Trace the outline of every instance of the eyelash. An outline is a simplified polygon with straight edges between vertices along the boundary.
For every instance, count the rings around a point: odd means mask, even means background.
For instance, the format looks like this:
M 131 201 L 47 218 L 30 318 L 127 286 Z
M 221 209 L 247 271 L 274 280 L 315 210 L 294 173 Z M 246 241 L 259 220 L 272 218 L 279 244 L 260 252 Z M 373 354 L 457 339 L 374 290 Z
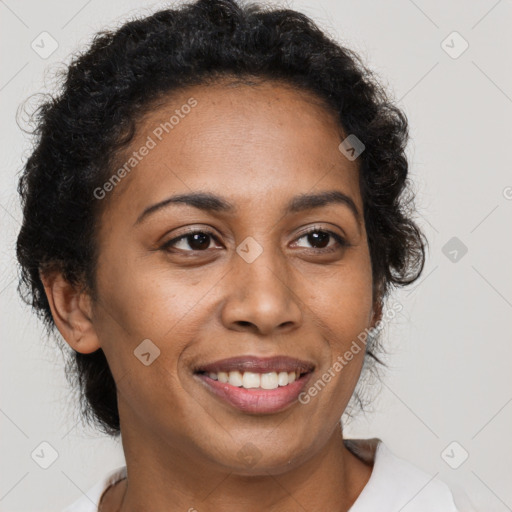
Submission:
M 312 248 L 309 250 L 319 253 L 330 253 L 342 248 L 350 247 L 350 245 L 345 239 L 338 234 L 332 231 L 323 228 L 313 227 L 300 235 L 296 240 L 299 240 L 312 233 L 326 233 L 336 240 L 340 247 L 330 247 L 326 249 Z M 162 250 L 167 251 L 175 244 L 184 239 L 195 234 L 204 234 L 209 236 L 218 242 L 218 240 L 214 233 L 206 229 L 192 229 L 186 233 L 164 243 L 161 247 Z M 197 250 L 183 251 L 179 250 L 180 252 L 191 253 L 206 252 L 207 250 Z

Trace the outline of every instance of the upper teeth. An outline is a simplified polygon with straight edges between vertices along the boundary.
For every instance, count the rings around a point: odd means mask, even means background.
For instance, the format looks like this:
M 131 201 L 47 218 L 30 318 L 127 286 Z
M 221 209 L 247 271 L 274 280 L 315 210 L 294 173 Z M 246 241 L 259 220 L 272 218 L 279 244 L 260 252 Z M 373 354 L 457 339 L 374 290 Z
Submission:
M 297 372 L 276 372 L 262 373 L 246 372 L 242 373 L 238 371 L 221 372 L 212 372 L 208 373 L 209 377 L 220 382 L 239 387 L 243 387 L 247 389 L 251 388 L 274 389 L 280 386 L 285 386 L 295 381 L 297 377 Z

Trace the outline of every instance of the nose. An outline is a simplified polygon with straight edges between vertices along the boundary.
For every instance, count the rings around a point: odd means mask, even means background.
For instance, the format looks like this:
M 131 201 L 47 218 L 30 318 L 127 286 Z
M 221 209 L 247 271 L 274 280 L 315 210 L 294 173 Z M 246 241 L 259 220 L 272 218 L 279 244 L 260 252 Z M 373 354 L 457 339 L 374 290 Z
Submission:
M 242 331 L 248 330 L 261 335 L 281 334 L 298 328 L 302 321 L 302 313 L 301 302 L 294 288 L 291 276 L 291 271 L 278 255 L 274 254 L 269 250 L 265 250 L 255 261 L 249 263 L 237 254 L 233 256 L 233 267 L 226 277 L 229 281 L 226 298 L 223 304 L 221 315 L 223 323 L 228 329 Z

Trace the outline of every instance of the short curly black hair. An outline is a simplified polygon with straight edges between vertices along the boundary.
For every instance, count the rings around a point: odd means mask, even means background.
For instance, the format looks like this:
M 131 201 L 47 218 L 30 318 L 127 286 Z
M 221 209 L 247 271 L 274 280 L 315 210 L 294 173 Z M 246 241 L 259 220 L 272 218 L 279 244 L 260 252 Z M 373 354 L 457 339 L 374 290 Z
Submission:
M 412 218 L 414 194 L 410 190 L 405 152 L 408 136 L 407 117 L 390 100 L 384 89 L 355 52 L 341 46 L 326 34 L 306 15 L 292 10 L 255 4 L 240 5 L 233 0 L 200 0 L 127 22 L 116 30 L 99 32 L 85 52 L 74 57 L 66 70 L 61 90 L 34 110 L 34 148 L 23 169 L 18 186 L 23 208 L 23 223 L 17 239 L 17 256 L 21 269 L 18 291 L 22 297 L 42 318 L 49 334 L 55 332 L 55 326 L 39 271 L 59 270 L 70 283 L 82 286 L 95 297 L 96 234 L 102 201 L 96 200 L 92 192 L 112 177 L 114 156 L 133 139 L 137 121 L 155 105 L 155 101 L 192 85 L 205 85 L 227 77 L 241 81 L 272 80 L 314 94 L 338 120 L 343 133 L 354 135 L 364 143 L 365 149 L 357 159 L 374 286 L 374 299 L 382 305 L 391 285 L 403 286 L 416 281 L 424 267 L 426 239 Z M 103 351 L 99 349 L 90 355 L 69 351 L 67 373 L 79 393 L 83 415 L 108 435 L 119 436 L 120 430 L 115 383 Z M 380 363 L 374 340 L 367 344 L 367 356 Z

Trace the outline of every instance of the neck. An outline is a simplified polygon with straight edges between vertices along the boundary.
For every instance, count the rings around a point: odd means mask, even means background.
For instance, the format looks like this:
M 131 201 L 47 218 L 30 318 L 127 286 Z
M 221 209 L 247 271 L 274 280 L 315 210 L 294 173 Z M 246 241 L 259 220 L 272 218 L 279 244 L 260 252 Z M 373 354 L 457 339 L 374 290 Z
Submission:
M 306 460 L 296 461 L 288 468 L 264 468 L 249 474 L 242 474 L 231 468 L 219 466 L 218 462 L 209 460 L 197 453 L 182 440 L 171 444 L 160 439 L 151 441 L 149 436 L 145 437 L 134 431 L 123 432 L 123 444 L 128 474 L 128 479 L 115 486 L 108 502 L 100 509 L 104 512 L 134 512 L 142 510 L 153 512 L 165 509 L 169 511 L 236 512 L 240 510 L 278 512 L 297 509 L 314 510 L 348 511 L 368 481 L 372 469 L 349 451 L 344 444 L 339 423 L 325 445 Z

